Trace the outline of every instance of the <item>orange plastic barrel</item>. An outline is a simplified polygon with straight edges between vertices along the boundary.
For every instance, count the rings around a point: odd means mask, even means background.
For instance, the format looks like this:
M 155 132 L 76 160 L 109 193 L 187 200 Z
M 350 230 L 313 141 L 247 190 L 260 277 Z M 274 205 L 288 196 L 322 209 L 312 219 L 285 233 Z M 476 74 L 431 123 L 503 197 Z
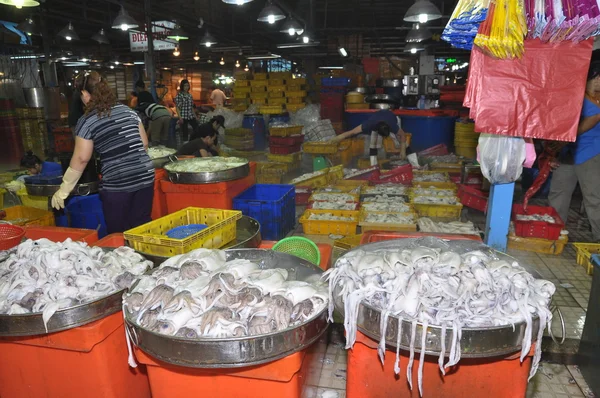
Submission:
M 475 397 L 502 398 L 525 397 L 527 388 L 527 382 L 533 355 L 533 347 L 529 354 L 521 364 L 519 357 L 521 352 L 508 356 L 477 359 L 463 358 L 457 365 L 446 371 L 446 376 L 441 376 L 436 357 L 426 355 L 423 372 L 423 393 L 425 397 L 429 396 L 439 398 L 471 398 Z M 358 331 L 355 346 L 348 352 L 348 359 L 346 391 L 346 398 L 420 398 L 417 386 L 417 373 L 419 365 L 419 354 L 415 354 L 412 378 L 413 390 L 411 391 L 407 382 L 406 372 L 409 356 L 409 352 L 401 351 L 400 365 L 401 369 L 399 377 L 394 374 L 395 351 L 386 351 L 383 367 L 377 354 L 377 343 Z
M 153 203 L 151 213 L 151 219 L 155 220 L 168 214 L 166 200 L 165 196 L 160 187 L 160 181 L 165 178 L 167 174 L 166 170 L 162 169 L 155 169 L 154 193 L 153 194 Z

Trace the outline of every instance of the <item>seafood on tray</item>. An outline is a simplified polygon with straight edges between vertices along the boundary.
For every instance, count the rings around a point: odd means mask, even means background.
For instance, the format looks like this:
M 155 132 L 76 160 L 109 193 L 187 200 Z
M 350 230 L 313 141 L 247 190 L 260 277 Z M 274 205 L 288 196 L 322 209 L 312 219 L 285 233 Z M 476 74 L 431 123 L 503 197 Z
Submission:
M 334 298 L 344 309 L 347 348 L 351 348 L 356 340 L 358 313 L 361 302 L 381 310 L 380 342 L 378 351 L 382 364 L 385 355 L 387 322 L 390 316 L 397 317 L 400 325 L 397 330 L 395 373 L 400 373 L 399 360 L 400 339 L 403 321 L 411 323 L 410 357 L 406 373 L 408 383 L 412 388 L 412 370 L 417 322 L 422 326 L 422 337 L 418 373 L 418 388 L 422 396 L 423 367 L 427 341 L 427 330 L 431 325 L 441 329 L 440 337 L 441 349 L 438 362 L 440 371 L 444 375 L 446 369 L 457 364 L 461 356 L 461 329 L 466 328 L 477 328 L 509 326 L 525 322 L 525 333 L 522 341 L 521 362 L 532 348 L 533 318 L 539 316 L 540 326 L 537 334 L 530 378 L 535 374 L 540 360 L 543 334 L 552 317 L 549 305 L 556 286 L 549 281 L 535 278 L 515 261 L 511 262 L 497 258 L 494 252 L 484 249 L 472 251 L 445 243 L 439 239 L 425 238 L 400 248 L 367 251 L 356 249 L 339 258 L 334 267 L 323 274 L 329 283 L 329 320 L 333 321 Z M 452 334 L 449 356 L 447 362 L 445 356 L 446 348 L 444 344 L 447 332 Z
M 318 279 L 308 281 L 290 280 L 287 269 L 263 269 L 260 265 L 244 259 L 227 260 L 225 250 L 198 249 L 188 253 L 172 257 L 151 272 L 140 277 L 123 297 L 123 311 L 139 326 L 161 334 L 191 339 L 206 338 L 221 338 L 259 335 L 284 330 L 289 327 L 301 324 L 320 313 L 327 306 L 327 285 Z
M 478 235 L 480 232 L 474 225 L 472 222 L 462 222 L 458 221 L 446 222 L 436 222 L 426 217 L 420 217 L 417 222 L 420 232 L 438 233 L 461 234 L 474 235 Z
M 387 203 L 376 202 L 372 203 L 363 203 L 361 206 L 362 209 L 369 211 L 378 211 L 397 212 L 402 213 L 411 211 L 410 206 L 404 203 L 399 202 L 395 203 Z
M 395 184 L 389 183 L 391 184 L 382 184 L 375 186 L 369 187 L 365 187 L 362 194 L 384 194 L 399 195 L 406 194 L 408 188 L 400 184 Z
M 414 187 L 416 188 L 412 188 L 411 192 L 416 195 L 431 196 L 455 196 L 456 194 L 456 190 L 450 189 L 423 188 L 419 187 Z
M 348 216 L 337 216 L 331 213 L 311 213 L 308 219 L 311 220 L 316 220 L 337 221 L 354 221 L 355 219 L 354 217 Z
M 326 174 L 326 171 L 321 170 L 316 172 L 306 173 L 304 174 L 291 180 L 290 183 L 293 184 L 310 179 L 319 176 Z
M 366 215 L 363 221 L 369 223 L 382 223 L 405 224 L 403 225 L 411 224 L 415 224 L 415 217 L 414 213 L 404 213 L 406 214 L 398 213 L 370 213 Z
M 430 173 L 414 173 L 413 177 L 413 181 L 416 182 L 448 182 L 449 180 L 448 175 L 444 173 L 428 172 Z
M 366 203 L 404 203 L 405 201 L 404 197 L 402 196 L 390 196 L 387 194 L 380 194 L 382 195 L 378 195 L 364 198 L 363 202 Z
M 520 221 L 541 221 L 549 223 L 556 223 L 556 222 L 555 218 L 548 214 L 530 214 L 532 215 L 517 214 L 516 219 Z
M 355 200 L 355 197 L 352 195 L 344 193 L 313 193 L 312 196 L 312 200 L 333 201 L 338 201 L 351 202 Z
M 311 208 L 317 210 L 355 210 L 358 204 L 354 203 L 349 203 L 345 201 L 316 201 L 312 203 Z
M 152 267 L 152 262 L 148 261 L 129 247 L 121 247 L 108 251 L 98 247 L 90 247 L 85 243 L 68 240 L 56 243 L 46 239 L 26 241 L 5 253 L 0 263 L 0 314 L 14 315 L 19 314 L 41 313 L 47 331 L 47 323 L 56 311 L 97 300 L 129 287 L 135 278 Z
M 459 199 L 455 196 L 428 196 L 418 195 L 412 198 L 412 203 L 425 204 L 435 204 L 454 205 L 459 203 Z
M 344 174 L 344 178 L 347 179 L 361 175 L 372 172 L 373 171 L 379 168 L 377 167 L 379 166 L 375 166 L 365 169 L 350 169 L 344 168 L 343 172 Z
M 450 163 L 455 164 L 460 162 L 465 158 L 461 157 L 460 157 L 455 154 L 446 154 L 448 155 L 431 156 L 427 156 L 422 158 L 423 162 L 421 163 Z
M 177 150 L 160 145 L 148 148 L 147 152 L 150 159 L 156 159 L 166 157 L 170 155 L 175 154 Z
M 248 164 L 248 160 L 243 158 L 227 157 L 210 157 L 208 158 L 197 158 L 180 160 L 169 164 L 165 166 L 165 169 L 170 172 L 187 173 L 212 172 L 223 171 L 239 167 Z

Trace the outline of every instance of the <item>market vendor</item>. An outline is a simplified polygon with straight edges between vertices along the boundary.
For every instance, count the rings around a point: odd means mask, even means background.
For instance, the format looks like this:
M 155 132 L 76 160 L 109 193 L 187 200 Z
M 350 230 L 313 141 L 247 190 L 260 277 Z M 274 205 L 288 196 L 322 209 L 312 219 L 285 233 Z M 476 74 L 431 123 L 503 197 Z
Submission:
M 370 134 L 369 154 L 371 159 L 371 166 L 377 165 L 377 161 L 378 149 L 382 147 L 383 138 L 390 136 L 400 148 L 402 158 L 406 157 L 407 151 L 410 153 L 406 146 L 406 140 L 405 133 L 401 127 L 400 119 L 392 112 L 388 110 L 380 110 L 372 115 L 369 119 L 351 130 L 343 133 L 329 141 L 335 143 L 340 142 L 345 139 L 353 137 L 362 133 L 366 134 Z M 416 155 L 408 157 L 411 164 L 416 161 Z M 418 163 L 412 165 L 418 166 Z
M 220 129 L 224 127 L 225 120 L 223 116 L 219 115 L 213 117 L 207 122 L 200 125 L 196 131 L 192 133 L 190 137 L 190 141 L 210 135 L 213 133 L 218 134 Z
M 24 181 L 25 178 L 29 176 L 39 175 L 44 176 L 60 176 L 62 173 L 62 168 L 60 164 L 53 162 L 43 161 L 31 151 L 28 151 L 23 157 L 20 162 L 20 166 L 28 170 L 28 175 L 21 176 L 17 179 Z
M 564 147 L 559 157 L 560 162 L 556 162 L 550 187 L 549 200 L 550 204 L 559 214 L 566 224 L 572 195 L 578 182 L 582 191 L 584 206 L 592 229 L 592 233 L 595 241 L 600 242 L 600 191 L 597 184 L 598 173 L 600 172 L 600 62 L 596 61 L 591 64 L 589 70 L 585 96 L 583 104 L 576 143 Z
M 214 155 L 214 144 L 217 138 L 217 132 L 213 130 L 206 130 L 201 132 L 202 136 L 192 140 L 185 144 L 177 151 L 176 155 L 188 156 L 203 157 L 210 157 Z
M 66 199 L 77 184 L 94 151 L 100 154 L 102 166 L 101 170 L 102 178 L 100 194 L 108 234 L 121 232 L 151 221 L 154 178 L 154 167 L 146 152 L 148 145 L 146 133 L 137 114 L 127 106 L 117 103 L 115 95 L 105 79 L 96 70 L 81 76 L 76 82 L 76 86 L 86 107 L 85 114 L 77 123 L 76 130 L 75 149 L 68 168 L 64 174 L 61 186 L 52 198 L 52 206 L 56 209 L 64 208 Z
M 172 114 L 170 110 L 164 106 L 154 103 L 143 102 L 139 104 L 136 110 L 143 113 L 149 120 L 148 138 L 152 146 L 161 145 L 167 145 L 171 120 L 172 120 Z

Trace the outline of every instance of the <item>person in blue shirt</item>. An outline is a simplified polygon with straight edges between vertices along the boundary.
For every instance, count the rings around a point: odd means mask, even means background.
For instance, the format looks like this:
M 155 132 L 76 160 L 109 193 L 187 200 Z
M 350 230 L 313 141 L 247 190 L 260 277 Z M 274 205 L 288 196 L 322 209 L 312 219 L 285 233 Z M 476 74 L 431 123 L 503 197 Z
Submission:
M 37 175 L 46 176 L 58 176 L 62 174 L 62 168 L 60 164 L 46 161 L 42 162 L 40 158 L 31 152 L 33 151 L 28 151 L 22 158 L 20 163 L 21 167 L 28 169 L 29 176 Z
M 555 164 L 550 190 L 549 199 L 550 204 L 559 214 L 562 219 L 566 223 L 572 195 L 578 182 L 583 195 L 583 201 L 595 241 L 600 242 L 600 190 L 598 186 L 597 179 L 600 172 L 600 62 L 596 61 L 590 64 L 587 81 L 585 96 L 581 113 L 581 117 L 578 129 L 576 142 L 565 147 L 561 153 L 560 163 Z

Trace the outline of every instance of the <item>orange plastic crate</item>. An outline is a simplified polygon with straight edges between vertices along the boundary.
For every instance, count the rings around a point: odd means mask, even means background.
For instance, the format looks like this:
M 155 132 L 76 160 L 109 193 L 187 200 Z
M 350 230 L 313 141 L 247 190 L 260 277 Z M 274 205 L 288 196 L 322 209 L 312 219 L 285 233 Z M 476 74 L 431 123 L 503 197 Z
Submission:
M 240 368 L 218 369 L 200 369 L 180 367 L 165 363 L 151 357 L 140 350 L 136 348 L 136 356 L 139 361 L 147 366 L 151 389 L 152 398 L 192 397 L 278 398 L 300 398 L 308 370 L 309 356 L 305 350 L 266 364 Z
M 127 361 L 128 352 L 126 344 L 122 313 L 118 312 L 105 318 L 83 326 L 60 332 L 34 336 L 0 338 L 0 356 L 11 363 L 0 366 L 0 396 L 9 398 L 36 398 L 40 397 L 53 398 L 80 397 L 91 398 L 151 398 L 147 375 L 142 366 L 135 369 L 130 368 Z
M 466 398 L 479 397 L 494 398 L 525 397 L 527 388 L 527 379 L 529 374 L 534 348 L 521 364 L 519 357 L 521 352 L 508 356 L 478 359 L 464 358 L 455 366 L 447 370 L 445 376 L 440 375 L 437 356 L 426 356 L 423 371 L 423 393 L 425 397 L 450 398 Z M 417 382 L 417 375 L 419 364 L 419 354 L 415 353 L 412 378 L 413 390 L 411 391 L 407 382 L 406 369 L 408 362 L 408 352 L 401 350 L 400 355 L 400 363 L 401 371 L 398 378 L 394 373 L 395 351 L 387 350 L 382 367 L 377 354 L 377 343 L 357 330 L 357 338 L 353 349 L 348 350 L 348 360 L 346 390 L 346 398 L 360 398 L 419 397 Z
M 62 242 L 68 238 L 74 241 L 79 241 L 88 243 L 90 245 L 98 241 L 98 234 L 97 230 L 87 229 L 67 228 L 59 227 L 29 226 L 25 227 L 25 238 L 36 240 L 38 239 L 45 238 L 55 242 Z
M 96 242 L 94 246 L 111 248 L 115 248 L 125 246 L 125 241 L 123 233 L 115 233 L 108 235 L 101 239 Z
M 151 218 L 154 220 L 167 215 L 167 207 L 165 195 L 162 191 L 160 185 L 160 181 L 166 178 L 167 174 L 166 170 L 162 169 L 155 169 L 154 193 L 153 194 L 153 203 L 151 213 Z

